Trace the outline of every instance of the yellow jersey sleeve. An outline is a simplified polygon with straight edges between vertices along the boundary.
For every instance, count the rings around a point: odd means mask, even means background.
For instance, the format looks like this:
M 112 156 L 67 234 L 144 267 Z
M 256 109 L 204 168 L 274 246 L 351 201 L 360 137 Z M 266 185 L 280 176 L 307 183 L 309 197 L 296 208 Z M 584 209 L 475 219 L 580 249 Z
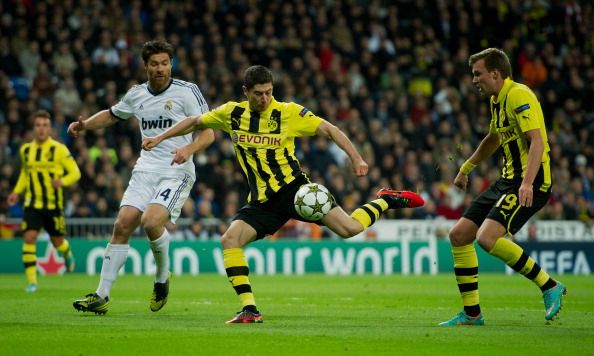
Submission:
M 201 116 L 202 125 L 209 128 L 221 130 L 229 133 L 231 130 L 231 110 L 238 104 L 235 102 L 228 102 L 206 113 Z
M 291 119 L 289 122 L 289 135 L 296 137 L 307 136 L 311 136 L 315 135 L 318 127 L 322 121 L 322 119 L 314 114 L 306 108 L 298 104 L 294 103 L 288 103 L 291 117 Z
M 57 149 L 57 154 L 59 158 L 59 161 L 63 168 L 65 169 L 66 173 L 61 179 L 63 186 L 67 187 L 72 185 L 78 181 L 81 177 L 81 173 L 79 168 L 75 160 L 66 146 L 60 144 Z
M 17 182 L 13 191 L 18 194 L 22 194 L 27 188 L 27 170 L 25 156 L 25 145 L 24 145 L 20 147 L 19 154 L 21 163 L 21 167 L 19 175 Z
M 522 131 L 523 132 L 541 128 L 541 120 L 542 112 L 539 104 L 534 94 L 525 88 L 521 87 L 513 87 L 507 97 L 508 102 L 507 105 L 509 113 L 515 116 L 518 124 Z

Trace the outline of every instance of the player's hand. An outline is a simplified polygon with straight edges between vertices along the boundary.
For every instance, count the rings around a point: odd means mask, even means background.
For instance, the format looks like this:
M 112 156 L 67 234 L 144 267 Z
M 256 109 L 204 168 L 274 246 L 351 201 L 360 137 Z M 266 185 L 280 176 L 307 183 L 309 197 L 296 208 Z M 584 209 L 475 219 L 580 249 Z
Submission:
M 191 149 L 187 146 L 183 146 L 185 147 L 178 148 L 171 152 L 175 155 L 174 156 L 173 160 L 171 161 L 171 165 L 176 164 L 182 164 L 186 162 L 191 157 L 193 153 Z
M 63 185 L 62 181 L 58 179 L 55 179 L 51 181 L 52 187 L 55 188 L 59 188 L 63 186 Z
M 532 185 L 530 185 L 522 183 L 519 189 L 519 201 L 521 206 L 530 207 L 532 206 L 533 200 L 533 189 Z
M 142 149 L 148 151 L 157 146 L 161 141 L 161 140 L 158 135 L 154 137 L 145 137 L 142 142 Z
M 458 172 L 458 173 L 454 180 L 454 185 L 460 189 L 465 191 L 467 189 L 468 181 L 469 181 L 468 176 L 462 173 L 463 172 Z
M 19 198 L 19 196 L 17 193 L 13 192 L 12 192 L 8 195 L 7 200 L 7 202 L 9 206 L 13 206 L 14 205 L 18 202 Z
M 79 116 L 79 120 L 70 124 L 67 131 L 68 135 L 69 135 L 76 138 L 80 136 L 78 135 L 85 130 L 85 124 L 83 120 L 82 121 L 82 116 Z
M 354 162 L 353 163 L 353 173 L 357 176 L 362 176 L 367 175 L 368 171 L 368 164 L 362 159 L 360 159 Z

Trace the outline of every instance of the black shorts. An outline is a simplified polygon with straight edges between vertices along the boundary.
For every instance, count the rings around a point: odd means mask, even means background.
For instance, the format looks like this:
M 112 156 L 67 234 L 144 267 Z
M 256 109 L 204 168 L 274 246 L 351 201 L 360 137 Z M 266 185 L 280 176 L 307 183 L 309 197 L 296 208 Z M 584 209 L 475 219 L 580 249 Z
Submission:
M 43 227 L 51 237 L 64 236 L 66 235 L 66 231 L 65 218 L 61 209 L 48 210 L 44 209 L 24 208 L 24 215 L 22 223 L 22 231 L 33 230 L 39 231 Z
M 533 192 L 533 202 L 531 207 L 524 207 L 519 204 L 518 192 L 522 181 L 514 181 L 503 179 L 499 179 L 475 199 L 464 213 L 464 217 L 470 219 L 479 227 L 487 217 L 501 223 L 506 229 L 509 234 L 514 234 L 527 222 L 529 218 L 546 205 L 552 191 L 544 192 L 535 189 Z
M 261 239 L 268 235 L 274 234 L 277 231 L 291 218 L 298 220 L 315 223 L 317 222 L 307 220 L 301 217 L 296 211 L 294 205 L 294 196 L 301 186 L 310 182 L 306 175 L 301 175 L 277 192 L 264 203 L 251 203 L 240 208 L 232 220 L 242 220 L 254 228 L 257 233 L 257 239 Z M 332 198 L 332 209 L 337 205 L 334 198 Z

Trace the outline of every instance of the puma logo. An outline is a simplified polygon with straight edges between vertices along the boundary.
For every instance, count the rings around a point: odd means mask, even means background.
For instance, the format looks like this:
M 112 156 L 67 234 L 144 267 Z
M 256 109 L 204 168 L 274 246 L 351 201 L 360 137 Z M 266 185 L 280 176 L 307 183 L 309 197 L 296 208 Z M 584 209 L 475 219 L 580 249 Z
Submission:
M 508 213 L 503 212 L 505 211 L 500 210 L 500 212 L 503 216 L 505 219 L 506 220 L 507 220 L 510 214 Z

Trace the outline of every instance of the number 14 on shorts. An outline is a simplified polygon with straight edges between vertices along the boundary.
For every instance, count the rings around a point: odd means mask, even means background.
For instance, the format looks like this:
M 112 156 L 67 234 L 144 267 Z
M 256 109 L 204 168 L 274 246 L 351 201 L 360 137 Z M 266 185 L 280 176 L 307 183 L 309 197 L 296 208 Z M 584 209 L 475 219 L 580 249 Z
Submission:
M 155 199 L 162 199 L 163 201 L 167 201 L 169 198 L 171 191 L 171 189 L 169 188 L 165 189 L 165 190 L 157 192 Z

